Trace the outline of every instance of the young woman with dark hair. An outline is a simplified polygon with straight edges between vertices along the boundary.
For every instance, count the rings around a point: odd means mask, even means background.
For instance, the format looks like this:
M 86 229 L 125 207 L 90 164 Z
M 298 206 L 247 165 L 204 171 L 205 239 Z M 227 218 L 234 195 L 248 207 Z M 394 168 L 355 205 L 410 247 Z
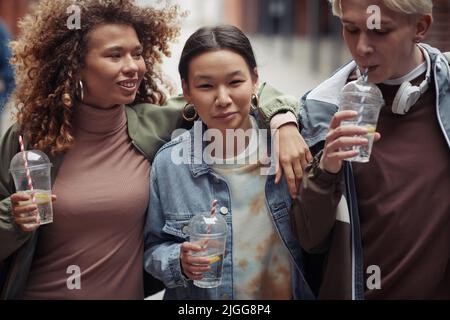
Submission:
M 259 127 L 262 117 L 257 107 L 258 75 L 255 58 L 249 40 L 238 28 L 226 25 L 210 28 L 201 28 L 190 37 L 185 44 L 179 66 L 184 95 L 200 118 L 193 129 L 162 147 L 156 157 L 152 168 L 150 191 L 150 203 L 145 230 L 145 269 L 167 285 L 165 299 L 291 299 L 312 298 L 311 292 L 302 275 L 302 255 L 291 230 L 289 211 L 292 202 L 286 181 L 276 184 L 274 172 L 266 172 L 270 164 L 266 161 L 273 150 L 270 145 L 270 134 L 263 135 Z M 217 213 L 223 216 L 227 223 L 228 235 L 223 263 L 222 283 L 216 288 L 208 289 L 196 287 L 191 280 L 200 280 L 203 273 L 209 269 L 210 259 L 193 256 L 202 249 L 187 240 L 189 235 L 186 229 L 189 220 L 196 214 L 210 212 L 210 204 L 213 199 L 217 200 Z M 178 150 L 184 151 L 182 164 L 175 161 L 174 154 L 178 154 Z M 202 138 L 210 133 L 216 137 L 210 143 Z M 201 146 L 201 151 L 196 153 L 194 145 Z

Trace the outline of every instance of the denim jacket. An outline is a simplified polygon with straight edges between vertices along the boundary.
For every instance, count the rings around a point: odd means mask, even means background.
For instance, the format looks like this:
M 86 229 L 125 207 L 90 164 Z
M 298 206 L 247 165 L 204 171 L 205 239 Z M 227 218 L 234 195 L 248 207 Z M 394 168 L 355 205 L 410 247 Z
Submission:
M 151 174 L 150 195 L 150 201 L 145 230 L 145 255 L 144 262 L 146 270 L 164 283 L 166 287 L 165 299 L 187 299 L 220 300 L 234 299 L 233 288 L 232 233 L 232 199 L 226 180 L 213 171 L 203 158 L 195 158 L 194 149 L 199 146 L 194 142 L 194 129 L 205 128 L 199 120 L 190 131 L 186 132 L 160 149 L 154 161 Z M 180 263 L 180 247 L 183 242 L 189 241 L 188 230 L 188 222 L 196 213 L 210 213 L 210 204 L 213 199 L 217 199 L 220 207 L 226 207 L 228 210 L 219 210 L 228 224 L 228 233 L 223 268 L 222 283 L 218 288 L 206 289 L 195 287 L 193 282 L 183 276 Z M 303 275 L 302 268 L 302 252 L 292 231 L 289 212 L 292 201 L 285 180 L 275 186 L 275 175 L 268 175 L 265 190 L 266 205 L 270 212 L 278 232 L 290 254 L 292 266 L 292 298 L 297 299 L 312 299 L 313 295 Z M 187 163 L 175 164 L 172 156 L 182 149 L 191 151 Z M 204 150 L 205 145 L 201 143 L 200 148 Z

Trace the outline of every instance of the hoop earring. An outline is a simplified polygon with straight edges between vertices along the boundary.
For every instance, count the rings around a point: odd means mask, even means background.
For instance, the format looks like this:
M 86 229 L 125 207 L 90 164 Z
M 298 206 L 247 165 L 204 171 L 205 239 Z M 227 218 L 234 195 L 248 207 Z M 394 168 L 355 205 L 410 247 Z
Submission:
M 252 94 L 251 99 L 251 103 L 253 107 L 253 108 L 258 109 L 259 109 L 259 99 L 257 95 L 256 94 Z
M 197 110 L 196 110 L 194 105 L 187 103 L 186 104 L 181 111 L 182 115 L 183 119 L 184 119 L 189 122 L 191 122 L 195 120 L 198 116 Z M 190 112 L 191 113 L 193 112 L 188 110 L 193 108 L 194 114 L 193 116 L 189 116 Z
M 78 99 L 82 102 L 83 102 L 84 98 L 84 89 L 83 84 L 81 80 L 79 80 L 76 84 L 76 94 Z

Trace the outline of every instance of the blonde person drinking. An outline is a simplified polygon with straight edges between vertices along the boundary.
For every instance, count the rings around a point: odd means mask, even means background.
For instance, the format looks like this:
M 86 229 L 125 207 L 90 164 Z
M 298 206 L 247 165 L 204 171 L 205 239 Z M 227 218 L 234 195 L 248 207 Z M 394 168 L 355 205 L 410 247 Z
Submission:
M 325 255 L 325 259 L 312 270 L 319 274 L 318 293 L 322 299 L 450 299 L 450 161 L 450 71 L 447 59 L 438 49 L 422 43 L 432 23 L 432 0 L 332 0 L 333 11 L 341 20 L 344 40 L 354 60 L 341 68 L 338 72 L 304 97 L 301 113 L 302 133 L 316 157 L 306 171 L 306 177 L 299 193 L 297 218 L 300 243 L 309 253 Z M 341 122 L 356 116 L 348 111 L 337 112 L 339 108 L 337 97 L 345 84 L 355 79 L 357 68 L 368 69 L 369 81 L 378 85 L 386 102 L 380 113 L 377 129 L 378 142 L 374 144 L 370 161 L 366 164 L 344 161 L 356 155 L 354 151 L 346 151 L 351 146 L 367 144 L 367 129 L 351 125 L 341 126 Z M 369 28 L 367 22 L 372 17 L 370 13 L 374 5 L 379 8 L 380 27 Z

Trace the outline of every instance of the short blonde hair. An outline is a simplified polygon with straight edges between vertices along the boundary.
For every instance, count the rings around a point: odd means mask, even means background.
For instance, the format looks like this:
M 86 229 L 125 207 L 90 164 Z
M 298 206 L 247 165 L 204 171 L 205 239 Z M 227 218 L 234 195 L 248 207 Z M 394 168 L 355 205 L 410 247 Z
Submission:
M 426 15 L 428 14 L 432 14 L 433 6 L 432 0 L 382 0 L 385 5 L 390 9 L 396 12 L 407 14 L 422 14 Z M 341 18 L 342 13 L 341 0 L 329 0 L 332 6 L 333 14 Z

